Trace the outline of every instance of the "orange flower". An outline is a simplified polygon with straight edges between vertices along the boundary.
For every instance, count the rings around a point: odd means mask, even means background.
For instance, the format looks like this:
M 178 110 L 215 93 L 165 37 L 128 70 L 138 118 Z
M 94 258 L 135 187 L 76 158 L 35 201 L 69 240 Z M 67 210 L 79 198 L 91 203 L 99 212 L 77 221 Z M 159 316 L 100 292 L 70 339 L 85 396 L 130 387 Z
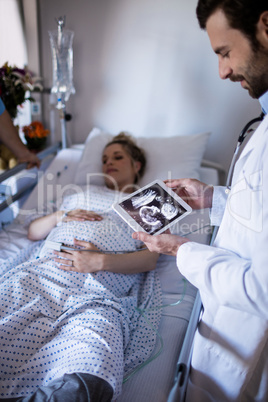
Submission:
M 23 127 L 22 130 L 25 136 L 25 138 L 44 138 L 48 136 L 49 134 L 49 130 L 45 129 L 42 123 L 38 121 L 33 121 L 30 125 L 26 126 Z

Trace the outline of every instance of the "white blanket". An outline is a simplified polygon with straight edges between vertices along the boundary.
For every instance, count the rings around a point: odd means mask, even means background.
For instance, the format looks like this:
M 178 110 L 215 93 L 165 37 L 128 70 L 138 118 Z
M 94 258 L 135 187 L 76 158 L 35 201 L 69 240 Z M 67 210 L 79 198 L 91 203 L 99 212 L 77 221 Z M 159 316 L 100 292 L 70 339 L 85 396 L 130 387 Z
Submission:
M 29 256 L 25 249 L 11 260 L 2 263 L 2 275 L 0 279 L 0 295 L 1 300 L 0 315 L 0 398 L 30 395 L 37 387 L 48 384 L 66 373 L 83 372 L 97 375 L 110 383 L 115 390 L 114 398 L 120 394 L 123 377 L 131 372 L 135 367 L 149 358 L 155 345 L 156 333 L 137 311 L 137 307 L 148 310 L 145 315 L 154 328 L 158 328 L 161 312 L 161 291 L 159 281 L 155 271 L 141 274 L 127 275 L 104 272 L 92 274 L 84 274 L 62 271 L 54 261 L 53 252 L 43 245 L 37 253 L 37 247 L 29 242 L 29 249 L 32 248 L 32 258 L 24 262 Z M 49 239 L 73 245 L 73 238 L 91 241 L 102 250 L 135 250 L 141 245 L 133 240 L 129 228 L 111 209 L 111 203 L 114 202 L 115 192 L 102 187 L 92 186 L 65 197 L 61 209 L 70 209 L 81 208 L 94 210 L 104 216 L 103 221 L 65 223 L 52 230 Z

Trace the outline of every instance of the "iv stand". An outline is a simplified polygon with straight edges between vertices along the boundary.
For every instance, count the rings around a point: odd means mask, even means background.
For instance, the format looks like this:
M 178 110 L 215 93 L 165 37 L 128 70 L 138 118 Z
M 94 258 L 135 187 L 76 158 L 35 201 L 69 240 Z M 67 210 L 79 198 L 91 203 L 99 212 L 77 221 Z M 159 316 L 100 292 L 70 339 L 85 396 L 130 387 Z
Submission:
M 70 94 L 75 94 L 75 89 L 73 85 L 73 56 L 72 45 L 74 32 L 67 30 L 63 30 L 65 23 L 65 17 L 60 17 L 56 19 L 57 25 L 57 31 L 49 31 L 50 42 L 52 54 L 53 74 L 53 86 L 50 92 L 57 95 L 57 103 L 56 107 L 59 111 L 60 124 L 61 128 L 62 148 L 67 148 L 68 144 L 67 143 L 66 116 L 66 102 L 68 101 Z
M 59 111 L 60 124 L 61 128 L 62 149 L 68 148 L 67 147 L 67 137 L 66 122 L 65 118 L 66 112 L 66 106 L 65 102 L 62 97 L 57 99 L 58 102 L 57 107 Z M 61 49 L 62 41 L 62 32 L 63 28 L 65 25 L 65 18 L 60 17 L 55 21 L 57 21 L 58 29 L 58 49 Z
M 66 121 L 66 106 L 64 101 L 61 101 L 61 108 L 59 108 L 59 113 L 61 130 L 62 148 L 63 149 L 67 148 L 67 138 Z M 58 101 L 59 103 L 59 100 Z

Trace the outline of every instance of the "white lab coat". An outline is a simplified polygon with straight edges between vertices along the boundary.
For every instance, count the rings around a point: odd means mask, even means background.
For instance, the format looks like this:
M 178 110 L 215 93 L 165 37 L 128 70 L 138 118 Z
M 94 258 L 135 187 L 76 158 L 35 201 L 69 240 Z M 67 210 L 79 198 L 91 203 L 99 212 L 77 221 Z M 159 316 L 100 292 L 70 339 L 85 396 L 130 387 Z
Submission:
M 204 313 L 195 336 L 190 379 L 187 394 L 187 402 L 210 401 L 268 401 L 268 116 L 266 116 L 244 149 L 235 167 L 231 191 L 228 195 L 225 209 L 218 208 L 216 215 L 223 218 L 213 247 L 190 242 L 180 247 L 177 256 L 177 265 L 182 274 L 199 289 L 204 307 Z M 216 188 L 213 203 L 219 195 L 220 190 Z M 212 217 L 216 209 L 212 208 Z

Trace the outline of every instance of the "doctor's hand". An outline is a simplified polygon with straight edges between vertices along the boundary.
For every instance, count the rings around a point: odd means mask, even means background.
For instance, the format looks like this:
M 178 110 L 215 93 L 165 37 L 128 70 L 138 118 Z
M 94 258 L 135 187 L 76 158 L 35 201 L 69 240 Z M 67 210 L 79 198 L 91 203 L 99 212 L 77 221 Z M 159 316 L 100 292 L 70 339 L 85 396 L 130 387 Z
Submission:
M 77 247 L 77 250 L 54 251 L 54 254 L 58 256 L 54 260 L 58 265 L 59 268 L 68 271 L 73 271 L 83 273 L 93 273 L 102 270 L 103 266 L 103 260 L 104 254 L 95 246 L 90 242 L 74 239 L 74 247 Z M 84 250 L 92 250 L 90 251 L 86 251 Z
M 172 188 L 174 192 L 178 194 L 182 199 L 194 209 L 212 208 L 213 187 L 206 184 L 195 179 L 178 179 L 176 180 L 166 180 L 165 183 L 168 187 Z
M 169 255 L 176 256 L 179 248 L 182 244 L 191 241 L 188 239 L 177 235 L 173 235 L 169 233 L 166 233 L 158 235 L 150 235 L 143 232 L 136 232 L 132 234 L 132 238 L 144 242 L 148 249 L 152 252 L 156 252 L 160 254 L 165 254 Z

